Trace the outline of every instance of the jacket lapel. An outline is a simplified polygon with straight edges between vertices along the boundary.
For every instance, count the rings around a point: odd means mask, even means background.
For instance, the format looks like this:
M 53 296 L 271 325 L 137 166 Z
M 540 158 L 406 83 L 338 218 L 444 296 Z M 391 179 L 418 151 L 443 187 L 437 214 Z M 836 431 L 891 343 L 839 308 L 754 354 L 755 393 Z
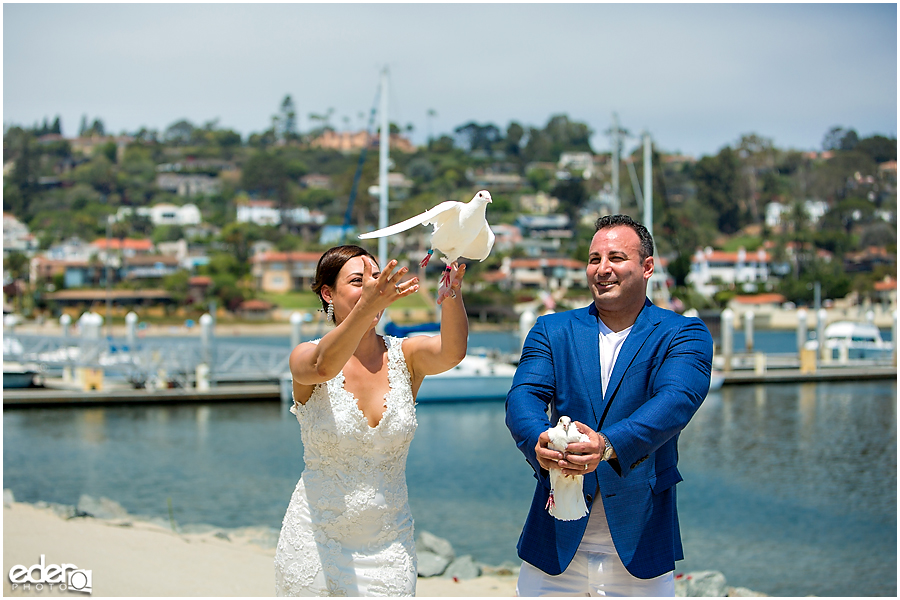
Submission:
M 586 309 L 579 310 L 576 318 L 571 321 L 576 354 L 579 358 L 578 362 L 583 378 L 584 383 L 590 397 L 595 423 L 598 418 L 597 408 L 603 403 L 599 356 L 599 329 L 596 308 L 593 303 Z
M 637 357 L 646 341 L 659 323 L 659 319 L 656 313 L 658 309 L 646 298 L 644 307 L 638 316 L 629 334 L 626 338 L 620 350 L 613 369 L 602 404 L 605 412 L 606 405 L 611 402 L 627 370 Z M 599 349 L 597 349 L 598 360 L 599 362 Z

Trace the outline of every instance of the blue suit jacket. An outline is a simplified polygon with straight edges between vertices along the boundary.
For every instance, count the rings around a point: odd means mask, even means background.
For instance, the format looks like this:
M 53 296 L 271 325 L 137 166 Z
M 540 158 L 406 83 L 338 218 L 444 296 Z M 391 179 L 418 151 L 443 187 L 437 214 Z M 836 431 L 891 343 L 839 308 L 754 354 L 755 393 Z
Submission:
M 521 359 L 506 401 L 506 422 L 518 446 L 534 470 L 538 484 L 518 545 L 519 557 L 553 576 L 562 573 L 571 561 L 584 534 L 588 517 L 575 521 L 558 521 L 545 510 L 550 488 L 548 472 L 540 467 L 534 451 L 539 435 L 564 414 L 606 435 L 618 458 L 600 464 L 596 471 L 585 476 L 583 489 L 589 509 L 593 505 L 595 494 L 600 493 L 618 556 L 632 575 L 646 580 L 674 569 L 674 561 L 683 558 L 676 506 L 674 485 L 682 480 L 677 468 L 677 439 L 709 391 L 713 341 L 702 320 L 682 316 L 646 302 L 620 350 L 604 397 L 602 392 L 599 356 L 599 323 L 595 306 L 540 317 L 526 338 Z

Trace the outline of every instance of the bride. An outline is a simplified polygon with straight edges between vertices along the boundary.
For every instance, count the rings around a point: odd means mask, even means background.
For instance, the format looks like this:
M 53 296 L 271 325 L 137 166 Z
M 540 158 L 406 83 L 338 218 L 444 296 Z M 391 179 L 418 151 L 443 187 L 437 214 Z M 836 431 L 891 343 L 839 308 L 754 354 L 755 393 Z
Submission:
M 437 297 L 442 305 L 440 335 L 397 338 L 377 335 L 374 329 L 386 306 L 419 290 L 417 277 L 402 282 L 407 267 L 394 271 L 398 261 L 391 260 L 381 272 L 373 256 L 358 245 L 332 247 L 319 260 L 313 287 L 335 328 L 319 340 L 299 344 L 290 355 L 290 369 L 293 377 L 294 413 L 300 423 L 305 467 L 286 512 L 275 556 L 276 593 L 280 596 L 415 596 L 417 569 L 412 516 L 409 511 L 405 472 L 408 449 L 416 427 L 415 396 L 425 376 L 449 370 L 461 361 L 467 350 L 468 324 L 460 289 L 465 267 L 453 264 L 452 286 Z

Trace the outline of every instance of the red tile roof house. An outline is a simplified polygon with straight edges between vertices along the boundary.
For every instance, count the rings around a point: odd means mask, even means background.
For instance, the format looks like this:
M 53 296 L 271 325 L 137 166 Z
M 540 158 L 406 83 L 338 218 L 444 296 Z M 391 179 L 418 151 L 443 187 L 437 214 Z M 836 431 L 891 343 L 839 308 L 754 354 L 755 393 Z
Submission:
M 783 295 L 775 293 L 764 293 L 753 295 L 737 295 L 729 302 L 728 307 L 735 313 L 735 327 L 744 327 L 744 316 L 749 312 L 753 312 L 755 328 L 766 328 L 769 324 L 773 313 L 781 310 L 783 305 L 787 300 Z
M 735 252 L 718 251 L 708 247 L 704 249 L 698 249 L 692 258 L 691 270 L 686 279 L 700 294 L 710 297 L 716 293 L 720 286 L 729 286 L 733 284 L 754 284 L 767 282 L 769 278 L 771 259 L 770 254 L 762 249 L 752 252 L 747 252 L 742 248 Z
M 505 289 L 518 290 L 525 288 L 533 288 L 551 291 L 561 288 L 567 288 L 575 287 L 586 288 L 586 282 L 585 271 L 586 263 L 573 259 L 561 257 L 511 259 L 506 257 L 499 270 L 493 273 L 485 274 L 484 279 L 489 282 L 495 282 Z

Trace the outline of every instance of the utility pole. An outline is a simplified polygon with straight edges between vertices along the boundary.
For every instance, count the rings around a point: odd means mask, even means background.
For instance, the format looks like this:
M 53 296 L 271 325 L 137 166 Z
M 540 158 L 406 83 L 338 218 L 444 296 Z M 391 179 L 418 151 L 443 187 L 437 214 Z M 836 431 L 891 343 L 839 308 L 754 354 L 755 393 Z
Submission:
M 612 193 L 613 199 L 613 205 L 611 209 L 612 214 L 619 214 L 621 210 L 619 170 L 621 155 L 622 136 L 628 132 L 620 128 L 617 114 L 613 111 L 612 116 L 612 127 L 607 131 L 611 136 L 611 145 L 612 149 L 611 156 Z
M 381 72 L 381 99 L 380 103 L 381 121 L 381 128 L 379 153 L 379 230 L 388 226 L 388 177 L 389 143 L 388 96 L 388 69 L 386 65 Z M 385 269 L 387 262 L 387 237 L 381 237 L 378 241 L 378 258 L 380 267 Z
M 643 140 L 644 184 L 643 189 L 644 211 L 644 224 L 652 238 L 653 235 L 653 201 L 652 178 L 652 145 L 649 133 L 645 131 L 643 135 Z

